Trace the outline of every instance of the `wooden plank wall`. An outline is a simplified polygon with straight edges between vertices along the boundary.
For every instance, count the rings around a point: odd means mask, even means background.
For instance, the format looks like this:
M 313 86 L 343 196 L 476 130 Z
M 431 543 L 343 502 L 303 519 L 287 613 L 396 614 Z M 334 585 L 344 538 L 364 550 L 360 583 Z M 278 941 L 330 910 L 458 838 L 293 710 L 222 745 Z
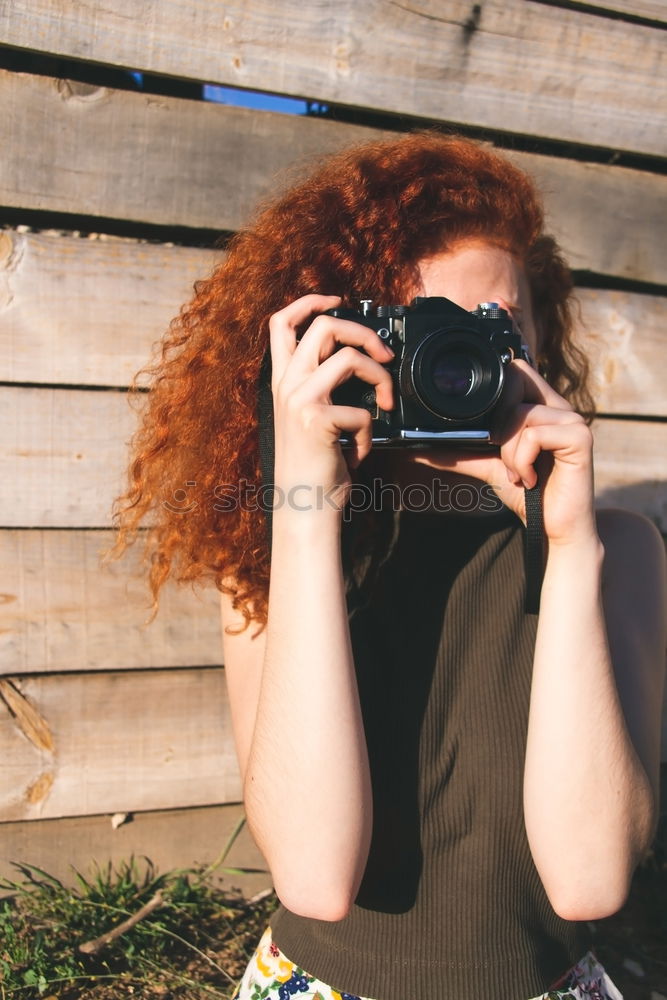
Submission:
M 224 5 L 214 0 L 162 0 L 158 6 L 146 0 L 114 0 L 112 4 L 81 5 L 52 0 L 9 0 L 0 14 L 0 36 L 8 44 L 160 74 L 256 89 L 347 105 L 494 128 L 506 121 L 519 133 L 663 156 L 664 118 L 663 36 L 654 27 L 584 12 L 528 0 L 488 0 L 474 4 L 467 0 L 417 0 L 410 5 L 388 4 L 380 0 L 338 0 L 336 4 L 322 0 L 305 6 L 295 0 L 227 0 Z
M 66 862 L 136 851 L 167 865 L 214 858 L 239 815 L 240 790 L 225 699 L 216 593 L 168 590 L 151 626 L 137 557 L 100 569 L 100 552 L 110 545 L 110 502 L 121 486 L 125 445 L 134 425 L 125 390 L 198 277 L 209 271 L 222 252 L 194 246 L 203 231 L 234 231 L 248 218 L 256 202 L 290 180 L 311 158 L 413 121 L 484 129 L 542 184 L 551 225 L 581 277 L 579 332 L 594 360 L 601 418 L 596 423 L 599 499 L 647 513 L 667 533 L 667 418 L 665 331 L 667 326 L 665 6 L 660 0 L 608 0 L 574 4 L 525 0 L 419 0 L 408 6 L 374 0 L 313 3 L 197 0 L 121 0 L 83 5 L 57 0 L 6 0 L 0 11 L 0 81 L 0 206 L 5 224 L 0 239 L 0 747 L 5 764 L 0 785 L 1 874 L 12 858 L 64 869 Z M 336 118 L 287 115 L 99 85 L 106 67 L 301 97 L 343 109 Z M 230 861 L 257 868 L 262 862 L 246 837 Z M 134 813 L 136 821 L 112 830 L 109 815 Z M 249 890 L 267 882 L 256 874 L 242 884 Z

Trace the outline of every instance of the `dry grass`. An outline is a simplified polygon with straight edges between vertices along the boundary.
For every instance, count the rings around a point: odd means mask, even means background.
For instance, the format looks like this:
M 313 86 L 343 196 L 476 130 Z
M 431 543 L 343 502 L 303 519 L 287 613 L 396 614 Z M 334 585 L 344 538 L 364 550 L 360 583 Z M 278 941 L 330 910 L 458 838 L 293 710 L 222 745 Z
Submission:
M 98 870 L 91 879 L 76 873 L 77 887 L 69 888 L 49 874 L 28 865 L 17 866 L 21 879 L 2 887 L 12 889 L 14 895 L 0 902 L 0 995 L 3 999 L 28 1000 L 49 998 L 105 1000 L 142 997 L 148 1000 L 212 1000 L 228 999 L 276 904 L 272 894 L 249 902 L 216 886 L 205 872 L 196 869 L 158 874 L 149 861 L 139 863 L 133 859 L 115 869 Z

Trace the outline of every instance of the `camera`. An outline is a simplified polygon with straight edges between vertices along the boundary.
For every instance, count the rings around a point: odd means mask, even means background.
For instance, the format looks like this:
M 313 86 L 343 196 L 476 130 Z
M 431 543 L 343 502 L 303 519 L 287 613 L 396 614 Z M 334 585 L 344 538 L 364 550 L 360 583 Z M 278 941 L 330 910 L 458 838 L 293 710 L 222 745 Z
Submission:
M 393 378 L 395 407 L 387 412 L 378 407 L 374 389 L 355 375 L 333 391 L 331 400 L 335 404 L 359 406 L 369 410 L 373 419 L 373 445 L 410 446 L 443 443 L 490 444 L 494 418 L 501 402 L 507 365 L 516 357 L 532 362 L 527 350 L 507 311 L 494 302 L 480 303 L 471 313 L 443 297 L 418 297 L 409 305 L 381 305 L 374 308 L 370 300 L 362 300 L 360 309 L 340 308 L 327 311 L 329 315 L 357 322 L 370 328 L 394 351 L 395 358 L 385 366 Z

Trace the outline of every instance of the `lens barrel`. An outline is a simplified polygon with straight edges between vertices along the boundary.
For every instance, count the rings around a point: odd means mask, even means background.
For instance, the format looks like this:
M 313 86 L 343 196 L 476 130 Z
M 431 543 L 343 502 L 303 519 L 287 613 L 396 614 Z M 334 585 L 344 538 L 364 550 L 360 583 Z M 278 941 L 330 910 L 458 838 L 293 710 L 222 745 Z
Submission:
M 454 327 L 434 331 L 418 343 L 414 351 L 404 358 L 399 377 L 401 392 L 412 399 L 417 400 L 432 413 L 441 419 L 458 423 L 479 418 L 489 411 L 499 399 L 504 381 L 503 363 L 496 350 L 474 330 Z

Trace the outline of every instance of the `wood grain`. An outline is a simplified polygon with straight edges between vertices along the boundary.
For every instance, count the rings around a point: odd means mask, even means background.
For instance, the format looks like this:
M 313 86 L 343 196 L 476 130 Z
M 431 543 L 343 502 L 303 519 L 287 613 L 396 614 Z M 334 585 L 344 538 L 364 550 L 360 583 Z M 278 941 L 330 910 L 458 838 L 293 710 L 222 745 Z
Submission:
M 162 225 L 234 230 L 247 220 L 258 202 L 286 183 L 286 173 L 312 157 L 376 135 L 372 129 L 297 116 L 275 114 L 215 104 L 100 88 L 69 81 L 0 71 L 0 99 L 4 110 L 0 132 L 4 155 L 0 167 L 0 203 L 22 208 L 126 219 Z
M 0 387 L 0 516 L 5 527 L 105 527 L 111 525 L 111 502 L 124 488 L 127 459 L 126 443 L 132 434 L 136 421 L 124 392 Z
M 195 7 L 172 0 L 115 0 L 104 5 L 63 4 L 55 0 L 9 0 L 0 11 L 0 36 L 6 44 L 138 70 L 399 113 L 508 130 L 520 133 L 660 155 L 665 154 L 665 107 L 664 40 L 658 29 L 518 0 L 489 0 L 477 6 L 468 0 L 449 0 L 445 14 L 438 0 L 416 0 L 412 4 L 319 0 L 306 6 L 287 0 L 277 5 L 266 0 L 201 0 Z
M 511 153 L 510 158 L 534 178 L 543 194 L 548 228 L 559 242 L 571 267 L 624 278 L 666 284 L 667 265 L 656 261 L 666 259 L 667 242 L 661 221 L 667 214 L 667 177 L 634 170 L 540 155 Z
M 667 417 L 667 397 L 664 387 L 667 382 L 667 353 L 664 346 L 664 332 L 667 327 L 667 298 L 604 290 L 578 289 L 576 295 L 580 308 L 577 318 L 576 336 L 591 362 L 593 385 L 598 410 L 603 413 Z
M 6 527 L 109 527 L 112 501 L 121 488 L 127 455 L 125 443 L 134 424 L 123 392 L 4 387 L 0 389 L 0 508 Z M 627 486 L 639 499 L 639 484 L 646 479 L 653 485 L 644 493 L 646 512 L 664 526 L 665 502 L 658 498 L 666 477 L 667 422 L 600 421 L 601 435 L 598 450 L 600 488 Z M 164 502 L 184 504 L 184 484 L 176 481 L 164 483 Z
M 596 490 L 599 506 L 618 506 L 642 513 L 654 520 L 663 535 L 667 535 L 667 423 L 658 423 L 609 419 L 600 419 L 593 425 L 596 458 L 595 469 Z
M 0 748 L 5 776 L 0 791 L 0 821 L 134 811 L 239 802 L 241 790 L 232 737 L 227 698 L 222 669 L 205 668 L 188 670 L 56 674 L 8 679 L 47 723 L 55 745 L 51 752 L 29 740 L 5 704 L 0 702 Z
M 212 251 L 120 240 L 93 240 L 62 236 L 22 233 L 7 230 L 0 235 L 0 318 L 0 380 L 36 383 L 125 387 L 151 354 L 151 349 L 190 294 L 195 280 L 207 274 L 221 255 Z M 662 345 L 667 324 L 667 299 L 657 296 L 582 289 L 577 293 L 581 306 L 577 335 L 595 363 L 598 406 L 604 412 L 667 416 L 667 357 Z M 629 240 L 626 248 L 628 255 L 633 251 Z
M 130 550 L 122 560 L 101 565 L 101 553 L 111 547 L 114 533 L 90 531 L 0 530 L 0 564 L 3 568 L 0 599 L 0 662 L 3 670 L 17 675 L 42 672 L 181 667 L 218 665 L 223 661 L 218 594 L 214 587 L 193 589 L 167 584 L 161 594 L 159 612 L 149 624 L 150 595 L 141 568 L 140 553 Z
M 161 338 L 173 316 L 192 294 L 194 281 L 207 275 L 220 255 L 212 251 L 107 238 L 93 239 L 5 231 L 0 234 L 0 379 L 10 381 L 41 382 L 52 384 L 128 386 L 139 368 L 148 361 L 153 344 Z
M 128 821 L 113 829 L 109 815 L 82 816 L 36 821 L 20 821 L 1 824 L 0 831 L 3 847 L 0 857 L 0 878 L 18 879 L 18 874 L 11 862 L 32 864 L 48 872 L 69 886 L 76 886 L 75 868 L 87 877 L 93 875 L 97 863 L 104 869 L 109 861 L 115 866 L 134 856 L 141 866 L 143 858 L 149 858 L 160 872 L 213 862 L 225 846 L 243 813 L 242 805 L 226 805 L 128 814 Z M 272 879 L 267 871 L 247 874 L 225 873 L 224 868 L 266 869 L 266 864 L 245 827 L 232 847 L 215 880 L 232 894 L 237 887 L 246 898 L 269 887 Z
M 591 8 L 593 14 L 603 11 L 609 11 L 616 12 L 633 17 L 642 17 L 662 23 L 667 23 L 667 7 L 664 0 L 584 0 L 584 3 L 578 5 Z

